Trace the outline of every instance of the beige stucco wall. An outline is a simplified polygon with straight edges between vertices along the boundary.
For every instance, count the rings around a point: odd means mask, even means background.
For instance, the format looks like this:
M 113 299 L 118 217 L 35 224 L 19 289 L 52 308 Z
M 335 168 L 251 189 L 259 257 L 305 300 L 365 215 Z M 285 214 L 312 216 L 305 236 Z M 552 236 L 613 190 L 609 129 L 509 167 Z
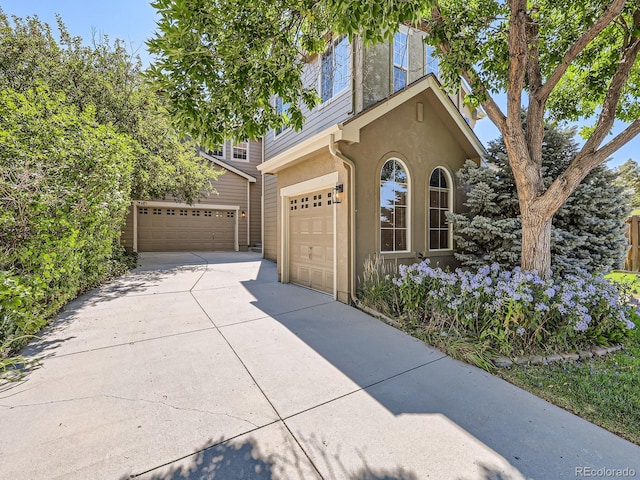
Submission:
M 391 158 L 399 158 L 407 167 L 410 178 L 410 253 L 383 254 L 385 260 L 402 263 L 412 263 L 418 261 L 418 251 L 430 258 L 433 264 L 455 266 L 456 262 L 451 251 L 429 252 L 427 240 L 427 197 L 429 177 L 435 167 L 445 167 L 454 183 L 454 211 L 463 211 L 464 191 L 455 187 L 455 172 L 462 167 L 467 158 L 477 158 L 477 153 L 465 138 L 442 105 L 431 91 L 425 91 L 362 129 L 359 144 L 341 145 L 341 151 L 356 163 L 356 213 L 355 217 L 356 245 L 356 275 L 361 279 L 364 261 L 371 255 L 380 252 L 379 220 L 380 216 L 380 173 L 383 163 Z M 423 122 L 417 120 L 417 103 L 422 103 L 424 115 Z

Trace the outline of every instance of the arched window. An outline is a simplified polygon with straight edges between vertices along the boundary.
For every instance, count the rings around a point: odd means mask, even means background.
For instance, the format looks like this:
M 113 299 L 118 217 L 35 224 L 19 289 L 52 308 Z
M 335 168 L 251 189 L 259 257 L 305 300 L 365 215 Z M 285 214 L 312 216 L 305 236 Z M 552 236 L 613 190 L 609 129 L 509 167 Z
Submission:
M 398 159 L 390 159 L 382 167 L 380 178 L 380 246 L 381 252 L 388 252 L 409 251 L 409 179 L 404 165 Z
M 429 233 L 428 237 L 429 241 L 429 250 L 445 250 L 451 248 L 451 230 L 446 218 L 446 213 L 452 211 L 450 193 L 451 183 L 448 171 L 438 166 L 432 173 L 429 182 L 429 223 Z

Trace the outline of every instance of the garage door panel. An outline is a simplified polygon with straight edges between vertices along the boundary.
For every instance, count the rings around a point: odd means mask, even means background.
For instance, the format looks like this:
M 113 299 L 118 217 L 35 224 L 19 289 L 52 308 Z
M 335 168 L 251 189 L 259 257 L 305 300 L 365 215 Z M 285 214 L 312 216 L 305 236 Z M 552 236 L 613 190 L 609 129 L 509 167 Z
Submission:
M 158 208 L 138 207 L 138 251 L 181 251 L 198 250 L 202 251 L 221 250 L 235 250 L 235 211 L 214 211 L 199 209 Z
M 291 282 L 329 293 L 333 293 L 333 207 L 331 203 L 330 189 L 328 189 L 294 197 L 289 199 L 289 268 L 289 278 Z

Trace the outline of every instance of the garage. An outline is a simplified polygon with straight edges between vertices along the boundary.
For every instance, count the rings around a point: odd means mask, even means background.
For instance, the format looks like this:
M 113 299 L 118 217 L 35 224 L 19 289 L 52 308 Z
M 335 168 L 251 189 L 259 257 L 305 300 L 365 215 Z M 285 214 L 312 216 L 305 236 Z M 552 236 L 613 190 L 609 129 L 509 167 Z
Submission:
M 196 208 L 187 208 L 183 205 L 178 204 L 158 205 L 140 204 L 135 207 L 137 238 L 137 245 L 138 251 L 229 251 L 237 250 L 237 210 L 230 210 L 214 209 L 207 205 Z
M 331 294 L 334 290 L 334 230 L 332 196 L 332 189 L 324 189 L 288 198 L 289 226 L 289 281 L 316 290 Z

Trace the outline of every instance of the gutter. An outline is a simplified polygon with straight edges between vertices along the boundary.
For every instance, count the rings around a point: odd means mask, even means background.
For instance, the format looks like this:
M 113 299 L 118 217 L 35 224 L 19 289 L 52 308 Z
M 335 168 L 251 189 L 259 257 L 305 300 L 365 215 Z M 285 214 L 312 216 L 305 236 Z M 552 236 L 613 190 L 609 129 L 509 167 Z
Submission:
M 354 305 L 358 305 L 361 303 L 356 295 L 355 284 L 355 261 L 355 213 L 355 163 L 347 157 L 336 147 L 335 135 L 330 133 L 329 142 L 329 151 L 334 157 L 342 161 L 349 170 L 349 226 L 348 230 L 349 244 L 349 254 L 350 258 L 348 275 L 349 281 L 350 298 Z

